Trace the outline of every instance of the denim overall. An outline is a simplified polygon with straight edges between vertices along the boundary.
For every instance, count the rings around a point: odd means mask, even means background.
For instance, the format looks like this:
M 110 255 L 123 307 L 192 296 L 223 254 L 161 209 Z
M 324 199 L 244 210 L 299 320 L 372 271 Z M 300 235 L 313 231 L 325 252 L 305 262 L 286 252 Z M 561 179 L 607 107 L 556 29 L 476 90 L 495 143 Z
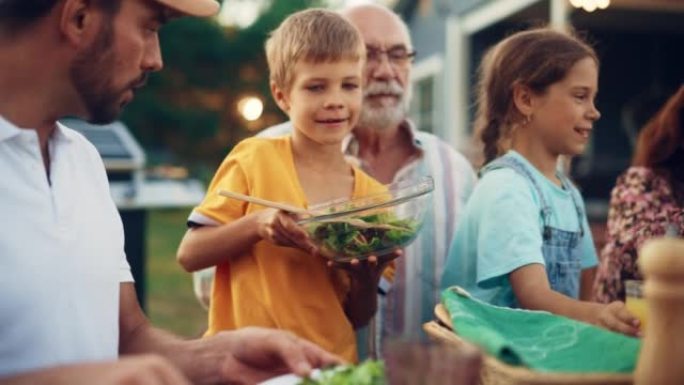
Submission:
M 581 251 L 580 242 L 584 234 L 583 222 L 584 214 L 569 180 L 563 174 L 559 175 L 563 189 L 570 192 L 578 216 L 579 230 L 575 232 L 558 229 L 550 226 L 551 209 L 546 200 L 539 185 L 527 167 L 519 160 L 510 156 L 503 156 L 493 161 L 484 168 L 483 172 L 501 168 L 510 168 L 527 179 L 532 185 L 540 201 L 542 224 L 542 252 L 545 263 L 546 272 L 552 289 L 563 294 L 575 299 L 579 298 L 579 287 L 581 271 Z

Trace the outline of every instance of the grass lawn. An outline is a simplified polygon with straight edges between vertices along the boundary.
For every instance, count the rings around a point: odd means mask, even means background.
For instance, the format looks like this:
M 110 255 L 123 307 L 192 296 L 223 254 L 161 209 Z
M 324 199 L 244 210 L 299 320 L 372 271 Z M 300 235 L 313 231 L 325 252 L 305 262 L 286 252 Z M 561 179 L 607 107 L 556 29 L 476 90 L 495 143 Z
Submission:
M 198 337 L 206 329 L 207 319 L 207 313 L 195 298 L 192 288 L 192 281 L 191 274 L 185 272 L 175 260 L 176 251 L 179 243 L 186 229 L 185 224 L 189 209 L 177 210 L 153 210 L 148 213 L 147 244 L 147 312 L 154 325 L 186 337 Z

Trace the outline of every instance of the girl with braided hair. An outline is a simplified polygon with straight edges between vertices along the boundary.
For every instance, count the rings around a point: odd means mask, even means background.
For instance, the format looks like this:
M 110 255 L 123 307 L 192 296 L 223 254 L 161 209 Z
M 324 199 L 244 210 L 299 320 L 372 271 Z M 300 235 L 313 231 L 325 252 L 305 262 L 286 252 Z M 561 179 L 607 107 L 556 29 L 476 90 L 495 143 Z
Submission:
M 561 156 L 577 156 L 586 149 L 594 123 L 601 116 L 594 103 L 598 88 L 598 58 L 593 49 L 574 35 L 545 28 L 517 32 L 498 43 L 485 56 L 480 67 L 476 129 L 484 145 L 485 164 L 481 171 L 481 179 L 470 198 L 450 249 L 442 286 L 460 285 L 476 297 L 496 305 L 548 311 L 631 335 L 639 334 L 639 324 L 620 301 L 603 304 L 582 301 L 590 297 L 597 258 L 581 195 L 558 166 Z

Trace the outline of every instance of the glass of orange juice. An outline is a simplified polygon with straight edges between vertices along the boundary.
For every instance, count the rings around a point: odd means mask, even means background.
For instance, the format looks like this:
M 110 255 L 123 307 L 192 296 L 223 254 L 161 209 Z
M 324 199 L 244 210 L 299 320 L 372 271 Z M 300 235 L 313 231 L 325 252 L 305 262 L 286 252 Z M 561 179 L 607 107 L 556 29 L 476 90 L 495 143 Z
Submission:
M 626 307 L 640 322 L 640 328 L 642 332 L 645 330 L 647 319 L 647 314 L 648 312 L 646 300 L 643 296 L 643 281 L 639 280 L 627 280 L 624 282 L 625 286 L 626 302 L 625 300 Z

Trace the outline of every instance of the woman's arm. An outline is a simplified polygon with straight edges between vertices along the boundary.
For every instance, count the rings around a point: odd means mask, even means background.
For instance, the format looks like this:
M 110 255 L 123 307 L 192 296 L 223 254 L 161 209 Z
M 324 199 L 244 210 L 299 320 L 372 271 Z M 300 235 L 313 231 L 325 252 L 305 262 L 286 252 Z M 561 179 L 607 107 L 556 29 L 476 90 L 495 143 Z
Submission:
M 668 198 L 662 195 L 664 181 L 655 177 L 651 171 L 642 167 L 632 167 L 619 177 L 615 186 L 611 193 L 610 207 L 608 215 L 606 244 L 601 251 L 600 265 L 597 272 L 594 290 L 594 300 L 606 303 L 624 297 L 623 279 L 639 279 L 637 264 L 637 250 L 645 241 L 655 236 L 664 235 L 667 216 L 663 211 L 663 201 Z

